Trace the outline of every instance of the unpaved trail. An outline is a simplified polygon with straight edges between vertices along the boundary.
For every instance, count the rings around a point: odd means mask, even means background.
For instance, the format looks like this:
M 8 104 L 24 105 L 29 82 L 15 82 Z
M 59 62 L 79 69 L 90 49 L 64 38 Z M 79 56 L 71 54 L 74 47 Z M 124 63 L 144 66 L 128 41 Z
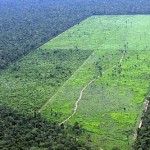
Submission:
M 147 111 L 149 104 L 149 100 L 147 100 L 143 103 L 145 103 L 144 110 L 144 112 L 148 112 Z M 138 128 L 140 129 L 142 127 L 143 119 L 144 116 L 143 116 L 139 123 Z M 133 141 L 135 141 L 136 140 L 138 135 L 137 136 L 137 132 L 136 130 L 133 136 Z M 143 115 L 144 115 L 144 114 L 143 113 Z
M 145 106 L 144 106 L 144 112 L 147 112 L 148 106 L 149 105 L 149 101 L 147 100 L 144 103 L 145 103 Z M 143 122 L 143 119 L 141 119 L 138 128 L 141 128 Z M 143 115 L 145 115 L 143 114 Z M 145 117 L 143 116 L 143 117 Z
M 73 117 L 77 110 L 78 106 L 78 104 L 82 98 L 83 94 L 83 93 L 89 85 L 93 83 L 94 81 L 100 77 L 100 75 L 97 76 L 97 77 L 93 79 L 85 85 L 81 91 L 79 96 L 75 104 L 75 106 L 73 110 L 73 112 L 70 116 L 60 123 L 58 124 L 60 125 L 66 123 L 69 119 Z M 115 65 L 102 72 L 102 74 L 104 74 L 110 70 L 111 70 L 115 67 L 117 66 Z M 121 64 L 123 60 L 125 54 L 125 50 L 122 54 L 121 58 L 119 62 L 119 64 Z
M 119 63 L 121 64 L 124 58 L 125 52 L 126 51 L 123 51 L 122 56 Z
M 95 52 L 94 50 L 92 53 L 83 63 L 73 74 L 73 76 L 72 74 L 70 78 L 69 76 L 69 79 L 65 82 L 64 83 L 62 86 L 63 87 L 69 82 L 71 78 L 73 78 L 76 73 L 77 72 L 78 72 L 83 65 L 92 57 Z M 58 93 L 60 89 L 58 89 L 58 91 L 45 103 L 38 111 L 39 114 L 48 104 Z M 60 88 L 61 88 L 61 87 L 60 86 Z

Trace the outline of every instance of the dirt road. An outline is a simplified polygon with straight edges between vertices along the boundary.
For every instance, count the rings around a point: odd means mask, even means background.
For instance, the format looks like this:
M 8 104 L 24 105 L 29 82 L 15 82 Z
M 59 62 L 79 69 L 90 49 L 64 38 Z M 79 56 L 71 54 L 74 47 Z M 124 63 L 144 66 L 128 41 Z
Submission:
M 67 122 L 69 119 L 73 117 L 76 112 L 78 107 L 78 103 L 79 103 L 83 96 L 83 93 L 89 85 L 93 83 L 94 81 L 100 77 L 100 75 L 97 76 L 97 77 L 93 79 L 88 83 L 85 85 L 81 91 L 79 96 L 75 104 L 75 106 L 71 115 L 63 121 L 60 123 L 58 124 L 63 124 Z M 102 72 L 102 74 L 104 74 L 109 71 L 113 69 L 113 68 L 117 66 L 115 65 Z M 122 54 L 121 58 L 119 62 L 121 64 L 123 60 L 125 54 L 125 50 Z

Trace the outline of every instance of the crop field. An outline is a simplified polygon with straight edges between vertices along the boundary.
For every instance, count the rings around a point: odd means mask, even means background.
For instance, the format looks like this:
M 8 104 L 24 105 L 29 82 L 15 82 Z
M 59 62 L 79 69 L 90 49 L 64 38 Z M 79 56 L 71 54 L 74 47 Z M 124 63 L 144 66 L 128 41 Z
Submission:
M 82 125 L 85 131 L 82 135 L 84 139 L 89 134 L 92 142 L 92 143 L 105 150 L 110 150 L 115 146 L 123 150 L 130 149 L 133 141 L 135 131 L 137 127 L 144 108 L 144 101 L 150 89 L 150 62 L 149 58 L 150 54 L 150 46 L 149 44 L 150 34 L 149 30 L 150 26 L 150 15 L 134 15 L 128 16 L 124 15 L 122 16 L 93 16 L 87 19 L 66 31 L 28 55 L 15 64 L 11 65 L 7 70 L 3 71 L 0 75 L 0 89 L 1 93 L 0 98 L 0 103 L 9 105 L 9 106 L 17 108 L 21 111 L 27 113 L 40 112 L 43 117 L 59 123 L 63 122 L 68 125 L 77 122 Z

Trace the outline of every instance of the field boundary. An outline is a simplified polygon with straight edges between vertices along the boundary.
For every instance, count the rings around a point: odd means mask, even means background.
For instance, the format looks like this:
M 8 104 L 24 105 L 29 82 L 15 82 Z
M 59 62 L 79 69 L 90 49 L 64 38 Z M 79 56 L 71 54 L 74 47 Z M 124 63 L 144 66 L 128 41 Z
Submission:
M 43 107 L 46 107 L 49 102 L 55 97 L 62 87 L 63 87 L 68 83 L 71 78 L 73 78 L 76 73 L 77 72 L 78 72 L 83 65 L 89 60 L 87 59 L 90 59 L 95 52 L 95 51 L 96 50 L 92 51 L 91 55 L 84 61 L 74 73 L 70 76 L 68 80 L 66 80 L 63 84 L 55 93 L 42 107 L 38 110 L 38 114 L 39 113 L 45 108 Z
M 149 101 L 150 97 L 148 93 L 148 97 L 144 102 L 144 110 L 142 111 L 144 111 L 140 120 L 137 126 L 137 129 L 141 129 L 143 123 L 143 119 L 145 116 L 146 111 L 147 112 L 148 107 L 150 104 L 150 99 Z M 137 135 L 137 130 L 136 130 L 133 135 L 133 140 L 134 142 L 137 138 L 138 134 Z

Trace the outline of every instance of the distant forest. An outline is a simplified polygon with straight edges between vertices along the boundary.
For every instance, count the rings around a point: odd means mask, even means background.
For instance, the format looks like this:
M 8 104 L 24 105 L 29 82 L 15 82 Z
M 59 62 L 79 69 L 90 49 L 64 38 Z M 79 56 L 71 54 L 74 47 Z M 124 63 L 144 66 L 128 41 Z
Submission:
M 0 0 L 0 71 L 13 62 L 18 60 L 29 52 L 34 50 L 41 45 L 64 31 L 88 17 L 92 15 L 115 14 L 150 14 L 150 1 L 144 0 L 112 0 L 110 3 L 110 0 Z

